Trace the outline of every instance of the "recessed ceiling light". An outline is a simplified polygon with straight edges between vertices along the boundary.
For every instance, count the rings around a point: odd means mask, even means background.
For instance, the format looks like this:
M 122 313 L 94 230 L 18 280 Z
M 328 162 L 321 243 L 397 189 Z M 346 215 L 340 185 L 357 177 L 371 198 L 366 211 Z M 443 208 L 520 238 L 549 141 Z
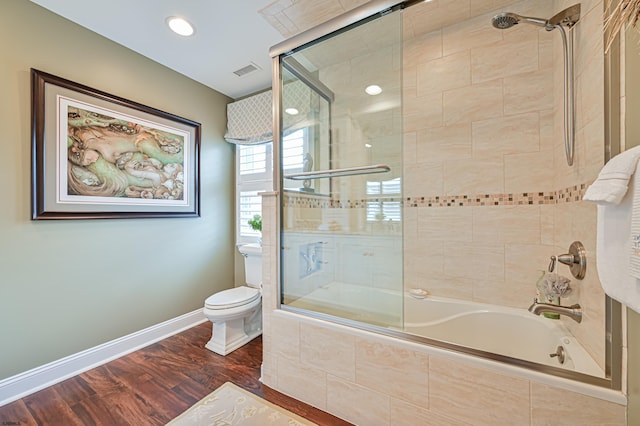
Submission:
M 364 144 L 365 148 L 371 148 L 372 146 L 371 144 L 367 143 Z
M 299 113 L 298 109 L 294 108 L 286 108 L 284 112 L 290 115 L 297 115 Z
M 169 17 L 166 21 L 171 30 L 178 34 L 182 36 L 189 36 L 193 35 L 195 31 L 193 26 L 189 22 L 183 18 L 177 17 Z
M 377 85 L 370 85 L 365 88 L 365 92 L 370 95 L 377 95 L 381 93 L 382 91 L 381 87 Z

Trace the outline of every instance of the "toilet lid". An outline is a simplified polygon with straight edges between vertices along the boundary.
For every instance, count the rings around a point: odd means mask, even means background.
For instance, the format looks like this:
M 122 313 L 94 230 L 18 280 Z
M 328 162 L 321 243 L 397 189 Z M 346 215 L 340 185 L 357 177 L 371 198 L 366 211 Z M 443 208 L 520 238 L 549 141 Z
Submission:
M 260 292 L 258 289 L 245 286 L 241 286 L 216 293 L 206 299 L 205 306 L 210 309 L 219 309 L 236 307 L 250 303 L 260 297 Z

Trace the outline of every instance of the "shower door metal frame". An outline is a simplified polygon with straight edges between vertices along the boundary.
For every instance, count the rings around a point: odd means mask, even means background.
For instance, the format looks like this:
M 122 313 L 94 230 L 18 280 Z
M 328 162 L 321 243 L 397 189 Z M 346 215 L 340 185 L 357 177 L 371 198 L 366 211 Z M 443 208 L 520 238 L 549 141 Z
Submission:
M 312 75 L 297 61 L 293 58 L 286 55 L 280 55 L 278 58 L 280 64 L 284 68 L 327 102 L 329 110 L 328 122 L 329 132 L 328 136 L 329 140 L 328 142 L 329 146 L 328 152 L 329 162 L 328 166 L 331 167 L 331 159 L 332 135 L 330 130 L 332 127 L 332 105 L 335 99 L 335 95 L 333 91 Z M 299 176 L 312 175 L 319 173 L 314 171 L 303 172 L 282 176 L 283 179 L 304 180 L 305 178 L 300 179 Z M 284 90 L 284 84 L 281 73 L 279 68 L 280 77 L 278 87 L 281 94 Z M 275 145 L 275 133 L 274 135 L 273 152 L 280 152 L 280 144 Z M 278 121 L 283 117 L 280 113 L 283 107 L 273 108 L 278 110 Z M 281 135 L 280 129 L 284 126 L 283 121 L 279 121 L 279 125 L 278 130 Z M 327 196 L 331 193 L 331 181 L 329 181 L 329 188 Z M 287 57 L 287 61 L 280 62 L 282 57 Z M 282 96 L 279 96 L 280 103 L 275 105 L 282 105 Z M 284 191 L 284 184 L 280 190 Z M 277 159 L 281 160 L 279 154 Z M 312 178 L 307 177 L 307 179 L 316 179 Z
M 307 44 L 319 42 L 328 37 L 332 37 L 341 32 L 348 31 L 352 25 L 359 25 L 377 17 L 399 9 L 423 2 L 425 0 L 408 0 L 404 1 L 390 0 L 373 0 L 353 9 L 322 24 L 312 28 L 273 46 L 269 50 L 269 55 L 276 61 L 280 55 L 305 47 Z M 274 73 L 273 80 L 275 82 L 276 77 Z
M 608 51 L 604 56 L 604 82 L 605 86 L 604 95 L 604 123 L 605 127 L 604 148 L 604 159 L 605 163 L 621 152 L 621 135 L 620 82 L 621 68 L 620 59 L 621 53 L 619 33 L 613 41 Z M 611 389 L 622 390 L 622 369 L 623 351 L 622 318 L 623 308 L 620 303 L 605 294 L 605 319 L 606 323 L 605 330 L 605 374 L 611 379 Z M 603 41 L 606 45 L 611 29 L 607 27 L 603 34 Z M 609 16 L 608 11 L 605 11 L 605 16 Z M 612 2 L 608 7 L 614 7 Z
M 335 97 L 333 92 L 295 60 L 291 61 L 292 55 L 316 44 L 404 8 L 408 5 L 419 3 L 424 0 L 414 0 L 402 2 L 377 0 L 358 7 L 349 12 L 271 48 L 272 61 L 272 84 L 273 100 L 273 118 L 274 122 L 273 143 L 273 152 L 280 152 L 283 133 L 283 98 L 284 82 L 283 69 L 299 79 L 332 105 Z M 274 186 L 279 207 L 285 192 L 283 185 L 284 179 L 300 180 L 329 178 L 389 172 L 391 168 L 386 164 L 378 164 L 332 169 L 333 163 L 330 157 L 330 169 L 284 175 L 281 166 L 281 155 L 274 155 Z M 280 253 L 277 265 L 277 299 L 278 308 L 296 312 L 335 322 L 340 318 L 289 306 L 283 303 L 284 295 L 282 285 L 283 257 Z M 283 221 L 281 209 L 277 208 L 276 221 L 279 227 L 276 242 L 279 252 L 282 248 L 282 235 Z M 352 320 L 345 320 L 347 324 L 357 328 L 359 323 Z M 331 129 L 332 112 L 329 112 L 329 124 Z M 316 32 L 322 32 L 322 37 L 315 36 Z M 374 326 L 368 330 L 375 331 L 379 329 Z M 320 27 L 326 30 L 317 31 Z
M 277 272 L 277 308 L 310 317 L 335 323 L 362 330 L 470 355 L 524 368 L 530 370 L 618 391 L 622 389 L 622 305 L 609 297 L 605 297 L 606 314 L 605 357 L 605 378 L 598 377 L 488 352 L 381 327 L 329 315 L 288 306 L 282 303 L 282 256 L 280 252 L 282 222 L 281 203 L 282 199 L 280 155 L 273 155 L 274 184 L 277 197 L 277 206 L 275 217 L 279 229 L 275 236 L 278 253 Z M 280 152 L 282 121 L 282 90 L 281 59 L 283 55 L 333 36 L 388 13 L 422 2 L 424 0 L 397 1 L 375 0 L 369 2 L 311 29 L 271 47 L 269 53 L 272 59 L 273 115 L 273 152 Z M 605 159 L 607 160 L 620 151 L 619 78 L 619 36 L 605 58 Z

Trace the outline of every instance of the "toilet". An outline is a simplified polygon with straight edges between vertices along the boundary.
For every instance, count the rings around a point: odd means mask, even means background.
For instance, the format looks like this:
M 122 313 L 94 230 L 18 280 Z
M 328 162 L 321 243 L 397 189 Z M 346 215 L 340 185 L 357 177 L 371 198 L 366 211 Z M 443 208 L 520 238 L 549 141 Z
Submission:
M 247 244 L 239 247 L 238 249 L 244 258 L 246 285 L 225 290 L 214 294 L 206 299 L 203 313 L 213 324 L 212 337 L 205 347 L 210 350 L 221 355 L 226 355 L 247 343 L 262 333 L 261 285 L 262 279 L 262 247 L 257 244 Z

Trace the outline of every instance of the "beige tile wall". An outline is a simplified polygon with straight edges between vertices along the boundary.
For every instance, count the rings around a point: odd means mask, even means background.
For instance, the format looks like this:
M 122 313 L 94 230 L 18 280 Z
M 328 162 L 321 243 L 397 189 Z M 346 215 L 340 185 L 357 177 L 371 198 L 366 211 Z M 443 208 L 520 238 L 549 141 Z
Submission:
M 554 7 L 551 0 L 536 2 L 535 12 L 528 9 L 527 2 L 457 2 L 457 6 L 444 1 L 421 4 L 405 10 L 404 73 L 405 150 L 416 155 L 406 155 L 404 197 L 443 195 L 514 193 L 554 190 L 553 146 L 550 142 L 554 116 L 553 61 L 547 60 L 553 53 L 551 42 L 553 35 L 534 26 L 520 25 L 505 31 L 494 30 L 489 21 L 499 8 L 536 16 L 550 15 Z M 527 307 L 535 293 L 536 270 L 544 269 L 555 248 L 543 243 L 541 206 L 501 207 L 417 208 L 415 224 L 405 221 L 405 286 L 414 286 L 419 283 L 436 295 L 453 296 L 519 307 Z M 537 257 L 528 258 L 525 264 L 509 261 L 511 250 L 516 246 Z M 437 265 L 431 271 L 420 262 L 426 255 Z M 432 22 L 431 15 L 440 28 L 420 23 Z
M 553 191 L 593 181 L 603 164 L 604 114 L 602 36 L 602 1 L 582 2 L 582 19 L 574 29 L 576 84 L 576 150 L 574 167 L 568 167 L 564 159 L 563 122 L 563 78 L 561 37 L 557 30 L 549 32 L 527 24 L 501 31 L 491 28 L 490 19 L 499 11 L 511 11 L 531 16 L 549 16 L 574 2 L 549 0 L 535 2 L 503 2 L 485 3 L 486 9 L 478 16 L 463 19 L 461 7 L 454 22 L 439 18 L 445 25 L 440 31 L 429 25 L 422 31 L 418 29 L 419 16 L 427 20 L 427 12 L 438 9 L 441 17 L 452 4 L 445 2 L 420 4 L 405 11 L 404 67 L 405 197 L 515 193 Z M 585 321 L 580 325 L 565 321 L 599 364 L 604 366 L 604 299 L 595 268 L 595 208 L 581 203 L 560 203 L 555 205 L 441 208 L 418 207 L 414 221 L 405 221 L 405 287 L 421 285 L 435 294 L 523 308 L 530 305 L 539 271 L 547 268 L 549 256 L 566 252 L 572 241 L 582 240 L 589 254 L 589 273 L 584 281 L 573 281 L 574 293 L 570 300 L 580 302 L 585 310 Z M 560 266 L 559 273 L 570 276 L 567 267 Z

